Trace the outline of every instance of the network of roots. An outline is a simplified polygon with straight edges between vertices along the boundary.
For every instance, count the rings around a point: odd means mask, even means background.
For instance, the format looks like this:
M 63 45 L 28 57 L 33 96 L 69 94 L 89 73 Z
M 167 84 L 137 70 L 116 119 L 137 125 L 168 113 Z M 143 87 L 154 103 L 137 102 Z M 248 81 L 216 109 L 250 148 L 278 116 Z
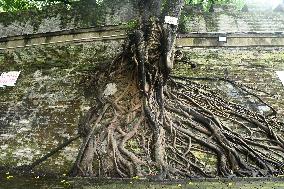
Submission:
M 97 105 L 88 112 L 82 121 L 79 128 L 84 140 L 72 173 L 78 175 L 90 175 L 110 177 L 122 177 L 127 178 L 138 177 L 164 179 L 177 179 L 195 177 L 259 176 L 265 176 L 283 174 L 284 168 L 284 143 L 282 130 L 283 123 L 278 122 L 276 112 L 271 108 L 271 114 L 265 115 L 233 102 L 229 102 L 224 94 L 210 88 L 210 83 L 218 81 L 211 78 L 200 80 L 183 77 L 165 76 L 160 67 L 161 48 L 159 44 L 161 33 L 155 26 L 152 33 L 142 48 L 146 49 L 142 78 L 139 68 L 141 60 L 138 59 L 140 44 L 127 43 L 125 52 L 119 55 L 113 62 L 108 72 L 97 69 L 95 77 L 97 81 L 96 86 L 98 91 L 103 91 L 107 83 L 115 83 L 118 90 L 113 94 L 103 96 L 97 101 Z M 218 79 L 224 83 L 229 82 L 239 89 L 248 92 L 245 87 L 224 79 Z M 140 84 L 144 78 L 144 84 Z

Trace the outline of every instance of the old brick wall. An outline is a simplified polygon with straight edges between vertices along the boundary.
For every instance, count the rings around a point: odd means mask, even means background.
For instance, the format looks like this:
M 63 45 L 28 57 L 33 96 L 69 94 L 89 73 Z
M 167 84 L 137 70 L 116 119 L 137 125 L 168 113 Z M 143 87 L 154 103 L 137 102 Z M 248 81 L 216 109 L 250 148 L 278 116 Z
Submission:
M 94 100 L 97 91 L 93 91 L 88 79 L 93 72 L 97 64 L 105 63 L 119 51 L 122 41 L 106 41 L 104 42 L 88 42 L 75 44 L 53 45 L 19 49 L 11 51 L 2 51 L 0 58 L 0 69 L 4 71 L 18 70 L 22 72 L 15 87 L 0 88 L 0 95 L 1 99 L 0 106 L 0 165 L 19 165 L 28 163 L 46 153 L 48 149 L 53 148 L 76 134 L 79 116 L 90 107 Z M 255 92 L 266 102 L 272 105 L 280 115 L 284 115 L 284 102 L 282 98 L 284 94 L 284 86 L 276 76 L 275 71 L 284 70 L 284 48 L 192 48 L 184 50 L 185 56 L 189 56 L 196 66 L 193 70 L 188 64 L 181 63 L 175 64 L 174 75 L 179 75 L 191 77 L 227 77 L 240 83 L 265 92 Z M 257 100 L 225 82 L 207 82 L 214 88 L 223 92 L 230 99 L 261 113 L 266 113 L 270 109 Z M 74 160 L 79 143 L 77 141 L 41 166 L 50 169 L 65 172 Z
M 0 88 L 0 165 L 8 165 L 12 166 L 27 164 L 46 153 L 49 149 L 54 147 L 76 134 L 79 116 L 92 105 L 96 94 L 92 89 L 89 77 L 98 64 L 106 63 L 118 53 L 121 49 L 122 40 L 106 40 L 102 41 L 53 44 L 30 47 L 0 50 L 0 73 L 7 71 L 22 71 L 15 87 Z M 269 93 L 257 92 L 265 101 L 271 104 L 283 117 L 284 103 L 282 98 L 284 94 L 284 87 L 274 72 L 284 70 L 284 49 L 277 47 L 246 47 L 240 48 L 216 47 L 200 48 L 192 47 L 184 49 L 185 53 L 197 66 L 193 69 L 187 64 L 180 63 L 175 65 L 174 74 L 195 77 L 225 77 Z M 129 1 L 120 1 L 127 2 L 118 7 L 112 6 L 105 12 L 96 12 L 94 7 L 90 7 L 90 11 L 78 8 L 69 10 L 62 7 L 52 11 L 19 14 L 16 18 L 12 13 L 0 16 L 0 37 L 46 32 L 58 31 L 86 27 L 97 27 L 103 25 L 115 25 L 135 18 L 135 6 Z M 185 15 L 183 31 L 202 32 L 242 32 L 255 31 L 268 32 L 283 31 L 284 18 L 282 13 L 269 13 L 265 16 L 259 13 L 234 13 L 223 10 L 221 12 L 209 13 L 198 13 L 194 16 Z M 243 93 L 226 82 L 216 82 L 211 85 L 227 94 L 229 99 L 264 113 L 268 108 L 254 98 Z M 43 164 L 41 168 L 54 170 L 65 173 L 74 160 L 79 143 L 76 142 Z
M 92 88 L 93 83 L 90 79 L 96 66 L 111 60 L 121 49 L 121 40 L 116 41 L 94 42 L 70 44 L 41 46 L 17 49 L 12 51 L 7 50 L 0 52 L 0 72 L 11 71 L 22 71 L 15 86 L 11 87 L 0 88 L 0 166 L 5 165 L 13 166 L 31 163 L 34 159 L 40 157 L 51 149 L 73 136 L 77 133 L 78 120 L 81 114 L 87 111 L 93 103 L 97 93 Z M 78 141 L 63 150 L 63 152 L 53 157 L 43 165 L 45 170 L 61 171 L 62 172 L 67 171 L 75 157 L 78 149 Z
M 80 3 L 70 8 L 63 5 L 58 5 L 54 7 L 47 7 L 40 11 L 31 11 L 15 13 L 0 13 L 0 38 L 11 36 L 42 33 L 51 32 L 55 32 L 67 30 L 75 30 L 81 28 L 97 27 L 119 25 L 127 25 L 127 22 L 134 19 L 137 19 L 139 13 L 139 9 L 137 4 L 137 0 L 132 1 L 128 0 L 116 1 L 106 0 L 99 6 L 88 4 Z M 193 32 L 203 33 L 206 32 L 268 32 L 280 32 L 284 31 L 284 12 L 280 12 L 266 11 L 267 12 L 253 10 L 246 12 L 238 11 L 235 6 L 218 6 L 214 8 L 214 12 L 204 12 L 199 6 L 195 6 L 191 7 L 185 7 L 180 22 L 180 29 L 182 33 Z
M 39 11 L 37 10 L 13 13 L 0 13 L 0 38 L 10 36 L 16 36 L 20 35 L 44 33 L 51 32 L 55 32 L 67 30 L 72 30 L 82 28 L 109 26 L 125 24 L 130 20 L 135 19 L 138 13 L 137 9 L 137 5 L 136 1 L 126 0 L 115 0 L 115 2 L 112 0 L 106 0 L 99 6 L 89 3 L 86 4 L 79 2 L 71 7 L 71 8 L 61 4 L 51 7 L 47 7 Z
M 196 68 L 193 69 L 184 63 L 180 63 L 175 66 L 174 75 L 185 75 L 189 77 L 204 78 L 227 78 L 240 84 L 247 86 L 252 89 L 250 91 L 256 94 L 277 110 L 280 116 L 280 119 L 284 121 L 284 103 L 283 99 L 284 93 L 284 85 L 277 76 L 276 71 L 284 71 L 284 48 L 273 47 L 261 48 L 257 47 L 235 48 L 209 48 L 191 48 L 184 51 L 186 56 L 188 56 L 192 62 L 196 63 Z M 268 113 L 269 108 L 251 95 L 248 95 L 244 92 L 233 86 L 229 82 L 212 82 L 213 87 L 225 93 L 228 97 L 228 98 L 249 108 L 262 113 Z
M 280 32 L 284 31 L 284 12 L 240 12 L 233 10 L 229 12 L 222 11 L 210 13 L 206 13 L 200 12 L 193 15 L 185 15 L 183 19 L 184 19 L 182 30 L 186 33 L 187 32 L 196 32 L 200 33 L 209 32 L 216 32 L 233 33 L 237 32 L 239 33 L 258 32 L 262 33 L 269 32 L 267 33 Z
M 273 9 L 262 9 L 264 4 L 260 7 L 255 7 L 250 1 L 246 1 L 247 10 L 239 10 L 233 5 L 217 5 L 213 7 L 213 12 L 205 12 L 198 6 L 186 7 L 183 12 L 182 23 L 181 28 L 182 32 L 195 32 L 199 33 L 210 32 L 217 33 L 215 32 L 228 33 L 242 33 L 255 32 L 264 33 L 283 32 L 284 30 L 283 24 L 284 20 L 284 11 L 274 11 Z M 267 5 L 266 8 L 268 7 L 269 2 L 266 2 Z

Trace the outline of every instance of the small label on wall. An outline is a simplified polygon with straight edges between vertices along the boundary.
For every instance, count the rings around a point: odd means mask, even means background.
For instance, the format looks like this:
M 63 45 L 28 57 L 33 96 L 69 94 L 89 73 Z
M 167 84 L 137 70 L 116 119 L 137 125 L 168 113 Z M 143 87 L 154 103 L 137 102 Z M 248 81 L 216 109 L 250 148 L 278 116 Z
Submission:
M 276 71 L 276 73 L 281 81 L 284 87 L 284 71 Z
M 174 25 L 178 25 L 178 18 L 169 16 L 165 16 L 165 23 Z
M 221 42 L 226 42 L 227 41 L 227 37 L 225 36 L 219 36 L 219 37 L 218 41 Z
M 11 71 L 9 72 L 3 72 L 0 76 L 0 87 L 11 86 L 15 86 L 15 84 L 20 74 L 20 71 Z

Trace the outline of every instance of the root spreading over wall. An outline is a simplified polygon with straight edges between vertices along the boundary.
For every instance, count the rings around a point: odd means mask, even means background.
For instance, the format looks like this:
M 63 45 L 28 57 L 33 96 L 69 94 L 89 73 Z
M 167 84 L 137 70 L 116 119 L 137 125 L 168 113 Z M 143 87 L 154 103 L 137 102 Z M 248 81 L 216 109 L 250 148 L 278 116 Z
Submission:
M 89 86 L 95 88 L 98 94 L 95 105 L 81 118 L 78 129 L 78 135 L 47 154 L 30 165 L 17 167 L 16 170 L 30 170 L 38 165 L 76 139 L 81 138 L 82 142 L 75 162 L 70 172 L 70 176 L 87 176 L 132 178 L 136 177 L 160 179 L 179 179 L 195 177 L 227 177 L 240 176 L 244 177 L 269 176 L 276 176 L 284 173 L 284 149 L 283 124 L 277 120 L 277 113 L 271 106 L 269 114 L 263 114 L 235 102 L 228 101 L 224 93 L 210 88 L 212 82 L 227 82 L 263 102 L 260 98 L 253 94 L 253 90 L 224 78 L 196 78 L 171 76 L 171 70 L 177 60 L 189 63 L 184 59 L 179 60 L 174 55 L 174 47 L 177 27 L 151 20 L 142 27 L 132 32 L 124 46 L 123 52 L 116 57 L 110 65 L 103 65 L 97 69 L 93 75 L 93 83 Z M 105 91 L 106 86 L 111 90 Z M 181 6 L 177 13 L 179 15 Z
M 284 140 L 280 130 L 284 123 L 277 122 L 277 113 L 272 107 L 269 115 L 265 115 L 233 102 L 229 102 L 222 94 L 215 90 L 210 89 L 210 85 L 205 84 L 217 81 L 229 82 L 241 90 L 249 92 L 248 88 L 239 85 L 230 80 L 219 78 L 192 78 L 171 76 L 169 67 L 163 63 L 167 57 L 163 51 L 163 43 L 159 43 L 165 35 L 158 25 L 153 24 L 146 41 L 141 31 L 134 31 L 126 43 L 124 50 L 112 63 L 107 72 L 105 68 L 98 69 L 94 77 L 98 80 L 94 84 L 98 91 L 103 91 L 103 87 L 108 83 L 116 83 L 118 91 L 111 95 L 99 95 L 96 106 L 90 109 L 81 121 L 79 128 L 79 132 L 84 139 L 76 161 L 70 175 L 116 177 L 130 178 L 137 177 L 163 179 L 177 179 L 195 177 L 224 177 L 241 176 L 249 177 L 278 175 L 284 172 Z

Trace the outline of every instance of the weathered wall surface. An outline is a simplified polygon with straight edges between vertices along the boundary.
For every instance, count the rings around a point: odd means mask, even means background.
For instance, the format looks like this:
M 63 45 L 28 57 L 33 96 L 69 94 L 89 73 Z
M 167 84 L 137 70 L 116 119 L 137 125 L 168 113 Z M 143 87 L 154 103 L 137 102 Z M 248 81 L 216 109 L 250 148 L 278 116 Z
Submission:
M 0 166 L 5 165 L 15 166 L 29 163 L 36 158 L 39 158 L 49 150 L 73 136 L 77 133 L 78 120 L 81 114 L 89 109 L 96 96 L 96 91 L 92 91 L 92 83 L 89 79 L 97 65 L 103 63 L 116 55 L 120 48 L 121 41 L 110 41 L 106 42 L 92 42 L 80 44 L 58 45 L 52 45 L 1 52 L 0 57 L 0 68 L 1 72 L 8 71 L 22 71 L 15 87 L 0 88 Z M 79 146 L 75 143 L 67 147 L 63 152 L 49 160 L 46 164 L 45 169 L 58 170 L 65 171 L 76 156 L 76 152 Z
M 137 17 L 137 7 L 135 1 L 125 0 L 112 2 L 111 0 L 106 0 L 99 6 L 88 3 L 90 4 L 79 3 L 69 8 L 64 5 L 58 5 L 51 8 L 45 8 L 41 11 L 31 11 L 15 13 L 0 13 L 0 38 L 10 36 L 15 36 L 20 35 L 41 33 L 54 32 L 66 30 L 70 30 L 80 28 L 98 27 L 105 26 L 110 26 L 115 25 L 124 24 L 128 21 Z
M 125 24 L 129 21 L 137 18 L 139 12 L 137 7 L 137 1 L 124 0 L 120 1 L 105 0 L 100 6 L 89 4 L 80 3 L 70 8 L 63 5 L 59 5 L 51 8 L 46 8 L 41 11 L 34 11 L 18 13 L 0 13 L 0 38 L 11 36 L 52 32 L 56 32 L 66 30 L 72 30 L 80 28 L 96 27 L 118 25 Z M 180 29 L 182 33 L 191 32 L 196 32 L 200 33 L 207 32 L 280 32 L 284 31 L 284 12 L 243 12 L 237 11 L 235 7 L 230 6 L 228 7 L 225 6 L 221 7 L 215 7 L 214 12 L 203 12 L 200 7 L 187 7 L 184 9 L 182 18 L 180 22 Z
M 251 32 L 284 32 L 284 12 L 245 12 L 237 11 L 232 8 L 228 10 L 221 8 L 211 13 L 205 13 L 201 11 L 197 11 L 193 9 L 187 9 L 184 14 L 182 26 L 182 32 L 196 32 L 200 33 L 209 32 L 218 32 L 231 33 L 238 32 L 242 33 Z
M 256 94 L 278 111 L 279 115 L 283 115 L 281 119 L 284 121 L 284 103 L 283 99 L 284 93 L 284 86 L 279 79 L 275 71 L 284 71 L 284 48 L 248 48 L 193 48 L 185 50 L 187 56 L 189 56 L 192 62 L 196 63 L 196 68 L 192 69 L 187 65 L 182 63 L 176 65 L 174 72 L 177 75 L 185 75 L 189 77 L 193 77 L 214 78 L 214 77 L 227 78 L 238 83 L 257 90 L 248 90 Z M 229 83 L 220 81 L 220 82 L 212 82 L 213 87 L 218 89 L 229 95 L 228 98 L 244 105 L 253 110 L 263 113 L 268 113 L 270 109 L 268 107 L 252 96 L 243 91 L 236 88 Z
M 0 88 L 0 165 L 20 165 L 32 162 L 36 158 L 40 157 L 48 151 L 76 134 L 79 116 L 90 107 L 94 100 L 97 91 L 93 91 L 89 79 L 98 64 L 109 63 L 105 61 L 115 56 L 120 49 L 121 41 L 106 41 L 104 42 L 89 42 L 74 44 L 40 46 L 32 48 L 26 48 L 10 51 L 2 51 L 0 58 L 0 71 L 22 71 L 18 81 L 15 87 Z M 270 95 L 260 92 L 256 93 L 269 103 L 282 115 L 284 114 L 284 103 L 282 98 L 284 94 L 284 88 L 274 71 L 284 70 L 284 48 L 276 48 L 193 48 L 186 50 L 186 54 L 197 66 L 193 70 L 188 64 L 180 63 L 175 65 L 174 74 L 195 77 L 227 77 L 238 82 L 269 93 Z M 257 111 L 265 113 L 269 111 L 268 107 L 229 84 L 225 82 L 213 82 L 211 86 L 224 92 L 229 98 Z M 74 160 L 79 143 L 77 141 L 43 164 L 42 168 L 55 171 L 66 172 Z
M 121 48 L 122 40 L 101 41 L 47 45 L 43 45 L 0 51 L 0 72 L 11 71 L 22 71 L 15 87 L 0 88 L 0 165 L 8 165 L 12 166 L 27 164 L 46 153 L 49 149 L 54 147 L 76 134 L 79 116 L 92 105 L 97 91 L 92 90 L 90 76 L 98 64 L 108 64 L 107 60 L 113 58 Z M 271 95 L 260 92 L 257 93 L 275 108 L 280 114 L 284 114 L 284 103 L 282 98 L 284 94 L 284 87 L 274 72 L 284 70 L 284 48 L 229 48 L 223 47 L 221 48 L 190 48 L 186 49 L 188 56 L 196 63 L 197 67 L 193 69 L 189 65 L 181 63 L 175 65 L 174 74 L 196 77 L 225 77 L 267 92 Z M 88 27 L 98 27 L 104 25 L 114 25 L 125 22 L 136 17 L 135 7 L 132 1 L 124 0 L 119 4 L 108 1 L 109 5 L 107 9 L 98 9 L 94 7 L 87 8 L 82 5 L 70 10 L 63 7 L 49 11 L 41 12 L 30 12 L 19 14 L 8 14 L 0 16 L 0 37 L 47 32 L 51 32 Z M 217 11 L 213 13 L 199 13 L 195 16 L 185 15 L 183 24 L 183 31 L 200 32 L 238 32 L 259 31 L 263 32 L 284 31 L 283 25 L 284 17 L 282 13 L 272 13 L 267 16 L 260 13 L 245 13 L 235 14 L 230 11 L 226 13 Z M 78 141 L 63 150 L 63 152 L 53 157 L 41 166 L 46 170 L 57 170 L 64 173 L 74 160 L 79 143 Z M 213 87 L 217 88 L 230 95 L 228 97 L 258 111 L 265 113 L 269 108 L 250 97 L 242 94 L 242 92 L 225 82 L 212 83 Z

